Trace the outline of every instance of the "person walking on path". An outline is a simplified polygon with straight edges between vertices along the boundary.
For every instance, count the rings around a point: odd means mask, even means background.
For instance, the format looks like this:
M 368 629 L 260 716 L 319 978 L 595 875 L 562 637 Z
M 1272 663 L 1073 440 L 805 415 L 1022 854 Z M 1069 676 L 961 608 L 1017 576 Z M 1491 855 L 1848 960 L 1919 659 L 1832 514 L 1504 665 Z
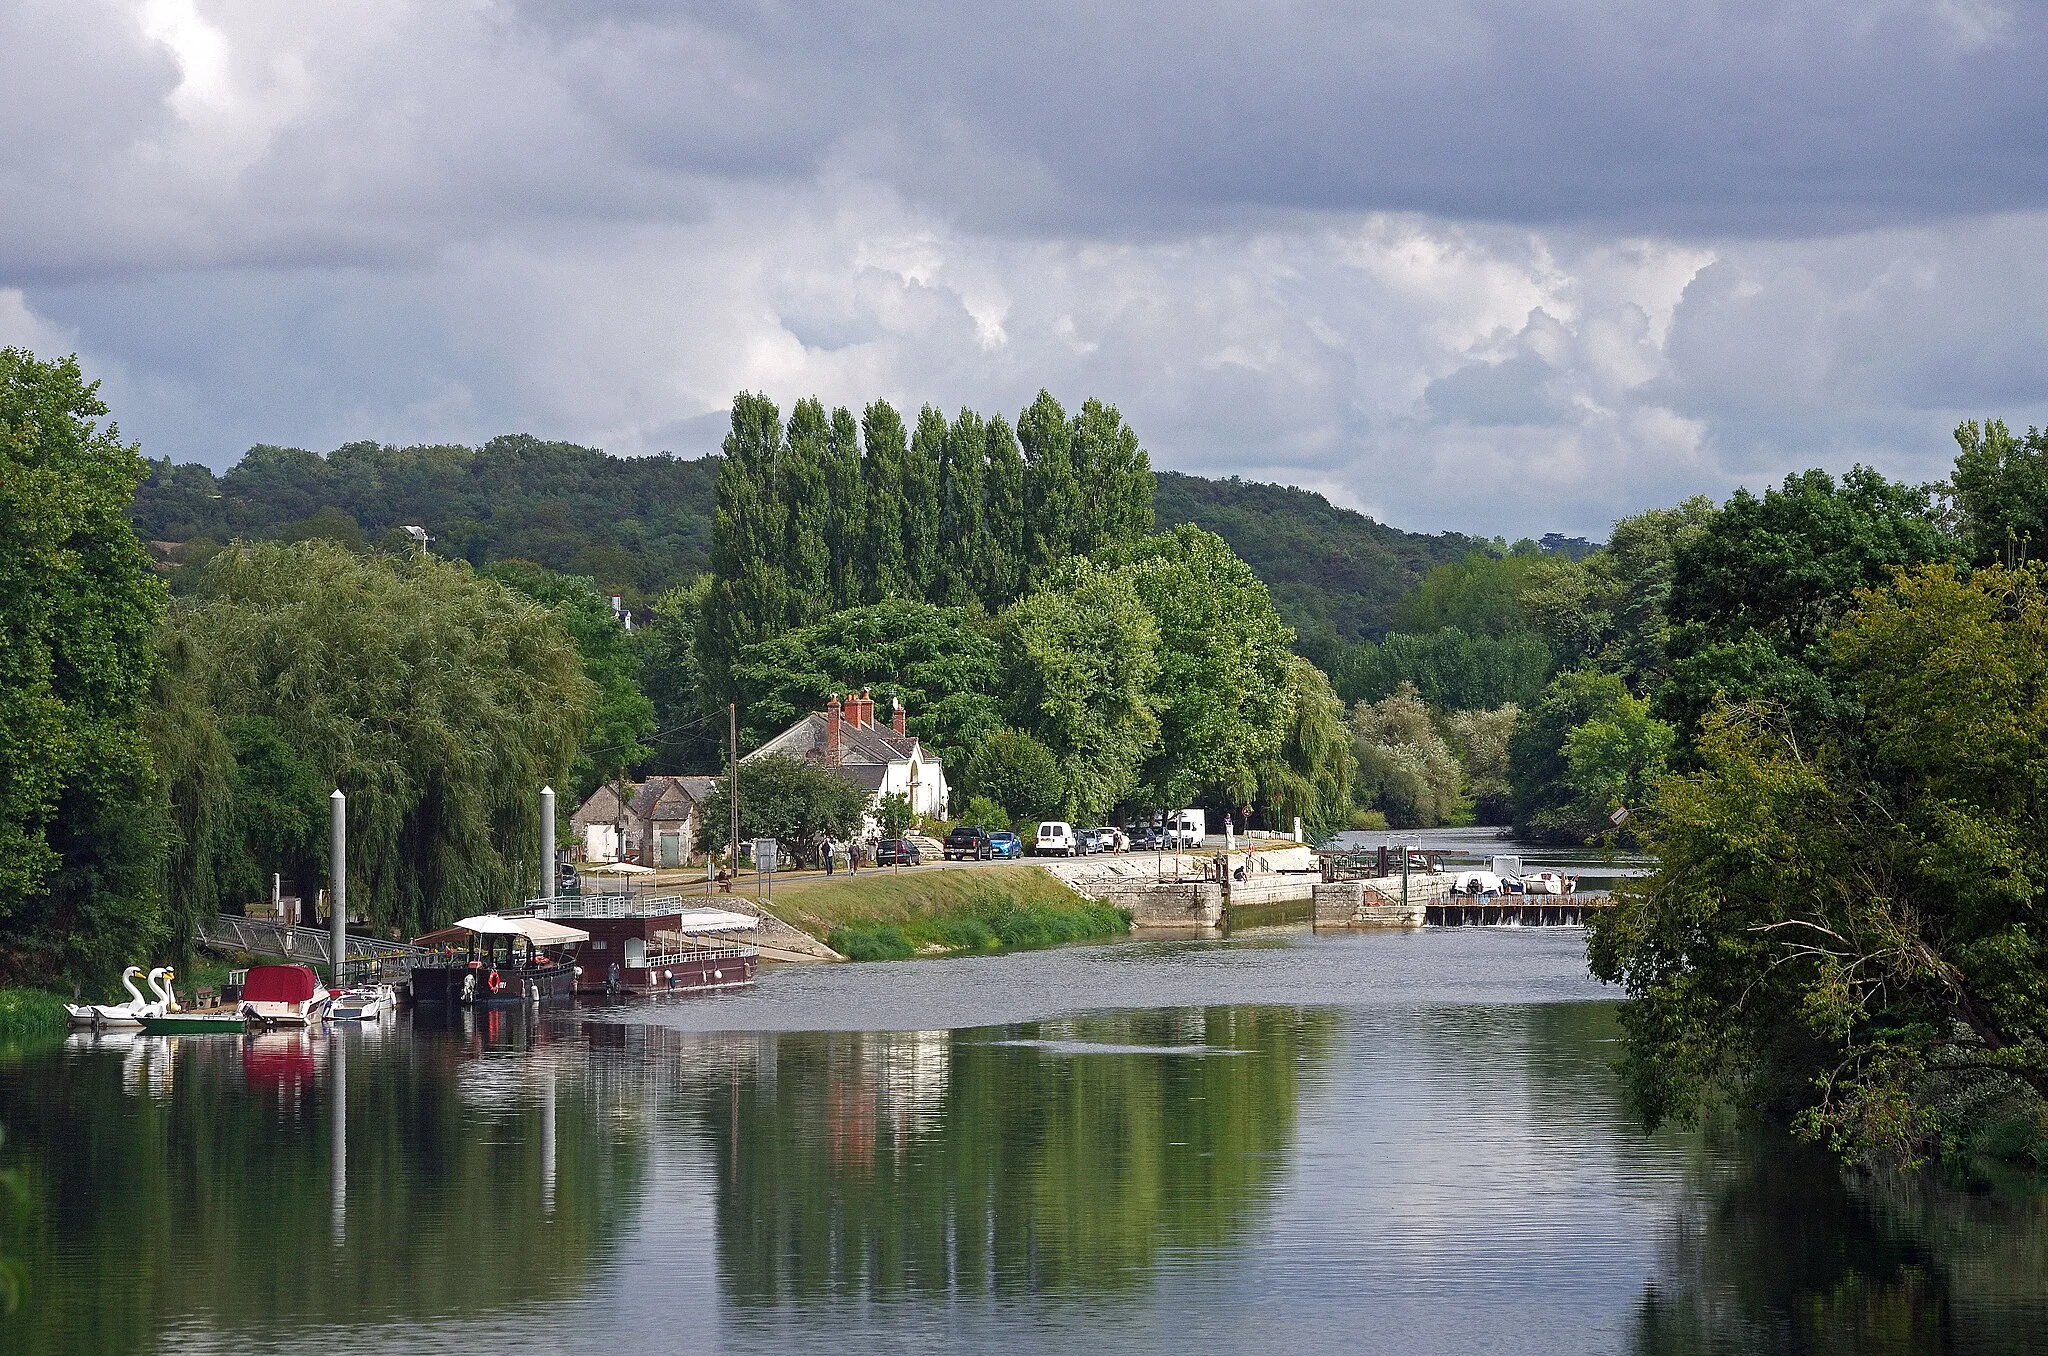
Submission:
M 821 851 L 825 873 L 829 878 L 834 874 L 835 862 L 835 855 L 834 844 L 828 839 L 823 843 Z

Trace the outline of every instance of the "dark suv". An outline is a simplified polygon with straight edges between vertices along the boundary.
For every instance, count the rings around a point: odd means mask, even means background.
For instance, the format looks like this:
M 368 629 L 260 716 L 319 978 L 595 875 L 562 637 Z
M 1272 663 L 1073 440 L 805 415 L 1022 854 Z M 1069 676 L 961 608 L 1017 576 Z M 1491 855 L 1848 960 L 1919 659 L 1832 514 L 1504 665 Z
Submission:
M 944 857 L 949 860 L 959 859 L 988 860 L 993 856 L 991 836 L 979 827 L 963 825 L 951 830 L 944 843 Z
M 902 839 L 881 839 L 876 846 L 874 860 L 877 865 L 919 865 L 922 861 L 921 852 L 915 843 Z

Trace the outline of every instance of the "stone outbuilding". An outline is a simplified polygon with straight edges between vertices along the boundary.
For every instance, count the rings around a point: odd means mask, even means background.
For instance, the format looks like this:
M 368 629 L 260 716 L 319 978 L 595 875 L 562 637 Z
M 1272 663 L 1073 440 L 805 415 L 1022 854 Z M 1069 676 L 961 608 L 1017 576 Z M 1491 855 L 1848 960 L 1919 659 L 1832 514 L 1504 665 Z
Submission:
M 571 823 L 582 859 L 592 861 L 624 860 L 651 867 L 680 866 L 697 853 L 701 836 L 700 805 L 716 789 L 720 779 L 709 776 L 652 776 L 642 782 L 628 784 L 624 801 L 614 786 L 601 786 L 572 814 Z

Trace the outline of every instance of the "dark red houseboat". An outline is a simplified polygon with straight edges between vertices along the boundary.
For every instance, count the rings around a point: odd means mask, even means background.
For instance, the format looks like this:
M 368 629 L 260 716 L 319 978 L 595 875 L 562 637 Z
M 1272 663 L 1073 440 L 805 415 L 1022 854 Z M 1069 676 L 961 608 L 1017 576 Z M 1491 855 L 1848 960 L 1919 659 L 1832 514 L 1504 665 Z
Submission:
M 572 948 L 589 939 L 586 932 L 538 917 L 479 915 L 418 939 L 417 943 L 437 951 L 414 962 L 410 975 L 411 996 L 415 1003 L 479 1006 L 572 998 L 577 985 Z
M 691 907 L 682 896 L 617 894 L 531 901 L 535 915 L 585 934 L 585 939 L 565 949 L 577 972 L 576 990 L 592 993 L 704 992 L 746 987 L 754 982 L 759 953 L 751 941 L 760 924 L 755 916 L 715 907 Z

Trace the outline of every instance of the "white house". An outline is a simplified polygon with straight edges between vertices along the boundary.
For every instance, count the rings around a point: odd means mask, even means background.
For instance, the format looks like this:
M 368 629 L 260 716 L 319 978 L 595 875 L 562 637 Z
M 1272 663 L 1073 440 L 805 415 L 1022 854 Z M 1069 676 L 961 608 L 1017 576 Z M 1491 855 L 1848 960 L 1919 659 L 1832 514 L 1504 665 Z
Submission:
M 777 754 L 797 757 L 838 771 L 869 793 L 871 810 L 883 796 L 905 794 L 918 815 L 943 818 L 950 793 L 941 761 L 907 732 L 906 713 L 899 698 L 892 701 L 892 724 L 888 727 L 876 726 L 872 693 L 865 690 L 842 701 L 835 692 L 823 711 L 806 716 L 746 756 L 745 761 Z

